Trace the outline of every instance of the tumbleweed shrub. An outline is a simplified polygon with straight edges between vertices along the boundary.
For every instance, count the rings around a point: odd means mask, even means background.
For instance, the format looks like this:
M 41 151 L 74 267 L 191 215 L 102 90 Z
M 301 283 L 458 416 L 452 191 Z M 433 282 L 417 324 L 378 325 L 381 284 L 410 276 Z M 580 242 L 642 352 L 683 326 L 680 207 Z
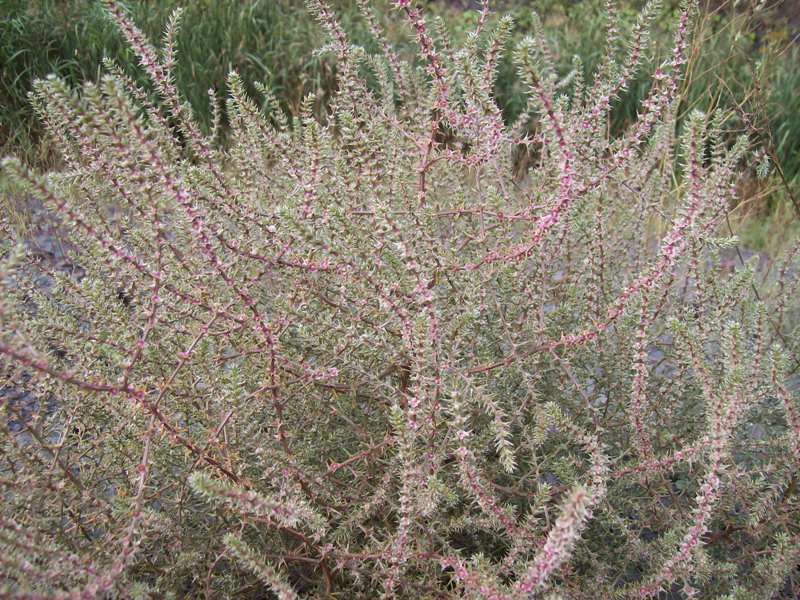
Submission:
M 402 62 L 384 40 L 366 1 L 360 7 L 383 52 L 373 55 L 351 44 L 329 6 L 316 0 L 309 7 L 328 31 L 339 74 L 338 88 L 324 121 L 313 117 L 314 97 L 299 120 L 286 118 L 266 88 L 259 99 L 247 97 L 237 74 L 230 74 L 226 101 L 232 128 L 227 150 L 201 132 L 173 81 L 177 13 L 159 50 L 150 44 L 114 1 L 106 6 L 151 81 L 144 89 L 116 66 L 100 82 L 73 89 L 55 78 L 35 83 L 34 105 L 66 161 L 64 170 L 38 176 L 13 158 L 3 161 L 3 173 L 28 190 L 55 222 L 63 260 L 46 260 L 5 221 L 0 314 L 3 381 L 0 535 L 0 581 L 4 598 L 657 598 L 762 599 L 797 593 L 800 420 L 790 377 L 797 367 L 797 240 L 765 267 L 753 261 L 728 266 L 737 242 L 724 227 L 738 178 L 753 160 L 747 139 L 725 144 L 726 115 L 696 113 L 677 131 L 678 94 L 696 7 L 687 3 L 679 15 L 671 57 L 656 69 L 637 120 L 619 136 L 607 137 L 609 112 L 646 55 L 652 4 L 629 35 L 607 22 L 608 53 L 592 79 L 560 79 L 539 33 L 508 50 L 509 18 L 489 27 L 486 5 L 462 48 L 435 42 L 422 11 L 408 0 L 393 5 L 420 48 L 421 68 Z M 505 51 L 511 51 L 541 133 L 527 139 L 524 124 L 505 126 L 492 94 L 495 67 Z M 525 173 L 511 169 L 521 146 L 535 158 Z

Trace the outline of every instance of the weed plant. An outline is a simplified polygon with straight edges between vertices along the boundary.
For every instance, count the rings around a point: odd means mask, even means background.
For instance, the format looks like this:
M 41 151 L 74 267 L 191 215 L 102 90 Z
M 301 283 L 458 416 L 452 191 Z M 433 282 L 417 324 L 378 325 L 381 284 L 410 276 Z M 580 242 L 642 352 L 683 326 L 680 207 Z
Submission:
M 800 420 L 792 377 L 798 369 L 797 238 L 767 271 L 752 260 L 731 268 L 727 258 L 737 247 L 724 228 L 744 171 L 758 160 L 746 135 L 731 142 L 729 111 L 693 112 L 678 126 L 683 78 L 698 12 L 691 1 L 678 11 L 670 57 L 654 67 L 637 119 L 617 133 L 608 128 L 613 108 L 644 67 L 655 10 L 650 3 L 628 33 L 610 4 L 604 24 L 607 49 L 592 77 L 563 80 L 535 15 L 535 33 L 509 48 L 512 19 L 490 20 L 486 2 L 462 45 L 450 43 L 411 0 L 393 2 L 393 19 L 407 27 L 421 59 L 412 63 L 397 56 L 366 1 L 358 2 L 377 52 L 352 44 L 331 7 L 319 0 L 308 3 L 330 39 L 324 51 L 337 62 L 337 83 L 323 119 L 314 114 L 320 98 L 310 95 L 293 121 L 267 86 L 251 97 L 236 71 L 227 80 L 228 140 L 220 146 L 217 125 L 204 132 L 176 82 L 179 11 L 170 20 L 157 50 L 115 1 L 105 5 L 139 63 L 146 85 L 113 64 L 98 80 L 76 88 L 56 77 L 34 83 L 34 106 L 63 158 L 64 169 L 41 176 L 15 158 L 2 161 L 3 174 L 37 198 L 57 222 L 69 268 L 40 260 L 6 216 L 0 273 L 0 351 L 4 394 L 0 462 L 0 592 L 10 598 L 544 598 L 595 599 L 675 597 L 742 600 L 798 595 Z M 508 126 L 493 95 L 498 63 L 509 50 L 528 98 L 521 118 Z M 522 148 L 532 157 L 524 171 L 514 168 Z M 532 135 L 526 125 L 531 116 L 542 124 Z

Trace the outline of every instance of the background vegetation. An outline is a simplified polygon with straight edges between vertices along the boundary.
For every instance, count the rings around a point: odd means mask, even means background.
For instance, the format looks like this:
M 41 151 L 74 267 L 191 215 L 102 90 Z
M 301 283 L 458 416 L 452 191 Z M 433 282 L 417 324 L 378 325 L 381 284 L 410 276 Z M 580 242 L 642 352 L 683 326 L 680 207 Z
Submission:
M 765 152 L 765 164 L 772 165 L 771 177 L 747 185 L 740 208 L 731 217 L 746 246 L 774 252 L 774 242 L 796 231 L 800 205 L 800 95 L 800 49 L 796 43 L 800 25 L 800 7 L 788 0 L 749 1 L 704 0 L 706 13 L 700 24 L 684 89 L 684 114 L 698 106 L 737 106 L 745 113 L 756 115 L 756 121 L 738 123 Z M 126 5 L 149 38 L 158 40 L 174 7 L 185 6 L 184 25 L 180 33 L 177 84 L 190 102 L 202 127 L 210 128 L 213 113 L 207 90 L 224 95 L 226 78 L 231 69 L 237 70 L 251 93 L 255 82 L 264 82 L 290 114 L 299 115 L 302 99 L 310 91 L 318 91 L 317 114 L 321 114 L 336 81 L 333 57 L 315 52 L 324 34 L 300 0 L 129 0 Z M 58 162 L 36 119 L 28 99 L 33 79 L 54 73 L 73 83 L 98 79 L 105 56 L 123 65 L 132 64 L 132 56 L 95 0 L 0 0 L 0 154 L 14 154 L 39 167 L 54 168 Z M 508 12 L 515 18 L 514 37 L 517 41 L 533 29 L 530 5 L 544 16 L 544 29 L 556 48 L 554 59 L 565 76 L 573 70 L 573 56 L 582 56 L 584 73 L 591 73 L 602 54 L 605 35 L 601 20 L 606 9 L 605 0 L 507 0 L 493 3 L 497 14 Z M 650 67 L 666 53 L 679 1 L 665 0 L 658 19 L 654 53 L 612 113 L 611 128 L 618 132 L 632 121 L 649 86 Z M 474 26 L 478 14 L 470 0 L 438 0 L 429 3 L 428 9 L 457 40 Z M 509 56 L 498 69 L 497 96 L 508 121 L 516 118 L 525 100 Z M 352 42 L 377 51 L 353 0 L 339 0 L 333 3 Z M 413 56 L 413 49 L 384 2 L 377 2 L 380 16 L 391 42 Z M 642 1 L 626 0 L 620 3 L 631 27 Z

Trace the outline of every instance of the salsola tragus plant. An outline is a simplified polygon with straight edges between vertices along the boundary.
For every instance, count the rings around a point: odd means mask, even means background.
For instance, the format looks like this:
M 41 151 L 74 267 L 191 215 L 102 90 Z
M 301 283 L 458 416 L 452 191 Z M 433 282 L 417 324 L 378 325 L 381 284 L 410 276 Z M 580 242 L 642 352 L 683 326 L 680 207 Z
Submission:
M 386 42 L 368 1 L 359 2 L 382 51 L 374 55 L 350 44 L 333 11 L 320 0 L 308 4 L 329 34 L 340 83 L 324 123 L 312 117 L 313 97 L 303 118 L 289 121 L 266 88 L 260 102 L 247 97 L 235 72 L 223 108 L 212 95 L 217 116 L 229 122 L 225 144 L 200 129 L 173 82 L 179 12 L 170 22 L 160 51 L 149 43 L 114 1 L 106 7 L 148 74 L 151 86 L 139 89 L 117 64 L 98 82 L 74 91 L 57 79 L 37 82 L 33 102 L 65 158 L 65 170 L 40 176 L 9 158 L 2 169 L 40 202 L 59 233 L 61 261 L 47 260 L 5 218 L 0 312 L 4 418 L 0 470 L 0 583 L 4 597 L 33 598 L 601 598 L 697 598 L 762 599 L 798 593 L 800 420 L 790 378 L 797 368 L 797 242 L 765 269 L 752 261 L 729 267 L 736 242 L 724 229 L 726 213 L 750 156 L 747 140 L 730 141 L 727 115 L 694 113 L 675 131 L 695 5 L 684 4 L 676 25 L 673 52 L 656 71 L 637 120 L 619 138 L 606 135 L 609 110 L 640 68 L 657 2 L 649 2 L 632 31 L 619 26 L 612 0 L 608 5 L 608 52 L 597 73 L 586 79 L 578 60 L 572 74 L 556 73 L 540 26 L 513 51 L 521 82 L 529 91 L 529 108 L 516 123 L 505 124 L 492 95 L 494 73 L 514 24 L 490 16 L 486 4 L 463 48 L 454 48 L 410 0 L 391 5 L 418 41 L 419 64 L 404 62 Z M 522 152 L 531 159 L 525 173 L 513 172 Z

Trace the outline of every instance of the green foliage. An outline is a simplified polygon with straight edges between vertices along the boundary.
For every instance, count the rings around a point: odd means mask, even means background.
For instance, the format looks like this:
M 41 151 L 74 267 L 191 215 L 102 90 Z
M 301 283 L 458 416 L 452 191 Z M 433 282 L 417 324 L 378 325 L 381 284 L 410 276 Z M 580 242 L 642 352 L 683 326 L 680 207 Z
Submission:
M 179 7 L 184 9 L 179 37 L 180 56 L 175 73 L 177 83 L 197 115 L 200 125 L 208 131 L 214 118 L 207 90 L 224 95 L 228 73 L 233 69 L 241 74 L 250 92 L 254 92 L 253 84 L 260 82 L 273 92 L 289 113 L 298 114 L 302 100 L 310 91 L 319 91 L 321 101 L 331 92 L 335 82 L 335 69 L 332 61 L 314 54 L 322 30 L 307 14 L 302 2 L 279 0 L 241 2 L 233 0 L 211 1 L 166 0 L 157 2 L 135 0 L 129 3 L 132 16 L 150 39 L 160 39 L 172 11 Z M 54 73 L 73 84 L 87 80 L 97 80 L 101 73 L 103 59 L 107 57 L 121 65 L 134 64 L 135 56 L 121 40 L 98 0 L 1 0 L 0 5 L 0 63 L 3 67 L 0 77 L 0 140 L 6 152 L 22 150 L 28 159 L 51 165 L 55 158 L 53 150 L 44 144 L 41 127 L 31 110 L 28 97 L 32 80 Z M 351 2 L 346 12 L 355 13 Z M 146 79 L 137 78 L 137 82 L 145 85 Z

